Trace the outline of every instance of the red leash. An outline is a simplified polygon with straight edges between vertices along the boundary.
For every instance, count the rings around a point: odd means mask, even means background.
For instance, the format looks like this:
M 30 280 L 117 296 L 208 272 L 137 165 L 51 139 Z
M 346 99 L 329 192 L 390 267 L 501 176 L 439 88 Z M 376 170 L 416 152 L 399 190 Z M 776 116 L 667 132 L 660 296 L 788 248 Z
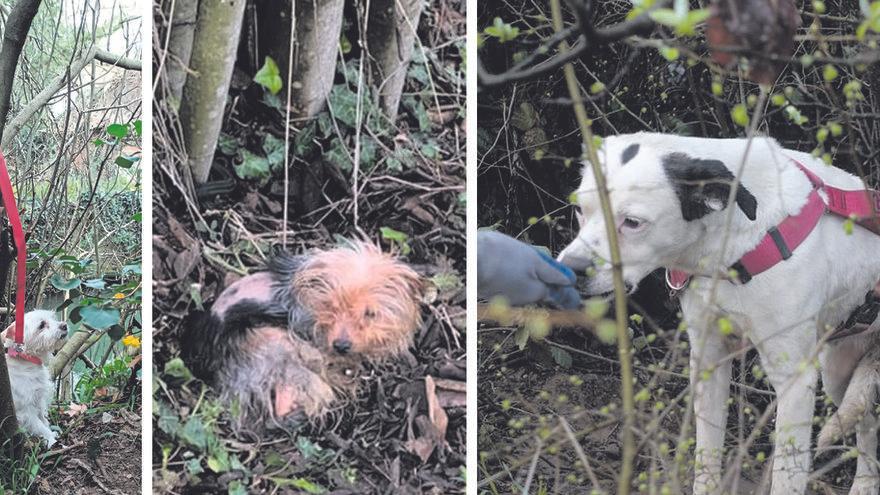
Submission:
M 13 233 L 13 237 L 17 250 L 17 266 L 16 281 L 17 289 L 15 307 L 15 317 L 14 346 L 7 350 L 7 354 L 11 357 L 20 357 L 27 360 L 29 356 L 23 355 L 25 290 L 26 284 L 26 246 L 24 234 L 16 203 L 12 185 L 3 155 L 0 151 L 0 192 Z

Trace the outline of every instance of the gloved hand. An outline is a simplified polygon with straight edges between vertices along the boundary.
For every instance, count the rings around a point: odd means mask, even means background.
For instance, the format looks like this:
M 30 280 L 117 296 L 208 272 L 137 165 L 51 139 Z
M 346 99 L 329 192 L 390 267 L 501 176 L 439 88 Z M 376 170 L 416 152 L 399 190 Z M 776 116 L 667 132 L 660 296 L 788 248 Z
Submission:
M 487 299 L 497 296 L 505 297 L 509 304 L 516 306 L 545 302 L 564 309 L 577 309 L 580 305 L 581 299 L 574 287 L 576 277 L 572 270 L 531 246 L 501 233 L 492 231 L 479 231 L 478 236 L 478 297 Z

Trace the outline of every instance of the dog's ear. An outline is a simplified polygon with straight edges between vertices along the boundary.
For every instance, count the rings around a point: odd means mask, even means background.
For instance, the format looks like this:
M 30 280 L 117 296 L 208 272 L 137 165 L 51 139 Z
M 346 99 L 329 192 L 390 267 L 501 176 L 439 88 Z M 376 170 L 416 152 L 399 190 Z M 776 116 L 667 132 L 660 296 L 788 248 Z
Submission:
M 662 164 L 667 177 L 680 201 L 682 216 L 686 221 L 696 220 L 714 211 L 719 211 L 726 208 L 731 186 L 734 176 L 722 161 L 693 158 L 684 153 L 675 152 L 663 157 Z M 757 200 L 744 185 L 740 183 L 734 200 L 749 220 L 756 220 Z

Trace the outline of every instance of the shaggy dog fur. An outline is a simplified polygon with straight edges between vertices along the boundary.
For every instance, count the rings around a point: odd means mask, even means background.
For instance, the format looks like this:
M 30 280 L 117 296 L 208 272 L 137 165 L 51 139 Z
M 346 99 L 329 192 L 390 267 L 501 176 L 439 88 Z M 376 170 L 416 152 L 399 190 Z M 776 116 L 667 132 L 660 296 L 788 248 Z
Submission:
M 48 407 L 53 395 L 54 388 L 52 378 L 46 365 L 52 357 L 54 351 L 59 350 L 67 338 L 67 324 L 57 319 L 54 312 L 46 310 L 33 310 L 24 315 L 24 352 L 39 358 L 43 364 L 38 364 L 18 358 L 7 358 L 7 362 L 16 416 L 21 427 L 31 434 L 45 439 L 49 447 L 55 443 L 57 434 L 51 430 L 48 418 Z M 14 323 L 2 332 L 6 347 L 11 346 L 14 336 Z
M 182 339 L 182 353 L 197 375 L 215 384 L 224 400 L 238 410 L 240 419 L 259 425 L 269 419 L 277 420 L 293 414 L 301 414 L 310 419 L 320 419 L 340 397 L 355 393 L 357 380 L 352 371 L 365 361 L 378 362 L 403 354 L 412 343 L 413 335 L 420 322 L 418 299 L 420 284 L 418 275 L 409 267 L 370 243 L 353 241 L 350 245 L 299 256 L 280 254 L 269 263 L 267 271 L 246 276 L 225 289 L 208 313 L 199 314 L 186 326 Z

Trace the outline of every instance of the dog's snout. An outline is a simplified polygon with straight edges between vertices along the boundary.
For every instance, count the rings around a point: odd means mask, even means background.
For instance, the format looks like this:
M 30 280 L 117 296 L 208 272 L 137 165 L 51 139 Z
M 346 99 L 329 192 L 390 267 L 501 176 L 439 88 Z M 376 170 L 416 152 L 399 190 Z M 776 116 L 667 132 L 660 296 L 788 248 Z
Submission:
M 335 351 L 341 354 L 347 354 L 351 349 L 352 345 L 351 341 L 342 339 L 335 339 L 332 345 Z
M 558 257 L 558 261 L 575 271 L 581 274 L 585 271 L 593 266 L 593 262 L 592 257 L 586 250 L 582 251 L 578 251 L 569 249 L 565 249 Z

